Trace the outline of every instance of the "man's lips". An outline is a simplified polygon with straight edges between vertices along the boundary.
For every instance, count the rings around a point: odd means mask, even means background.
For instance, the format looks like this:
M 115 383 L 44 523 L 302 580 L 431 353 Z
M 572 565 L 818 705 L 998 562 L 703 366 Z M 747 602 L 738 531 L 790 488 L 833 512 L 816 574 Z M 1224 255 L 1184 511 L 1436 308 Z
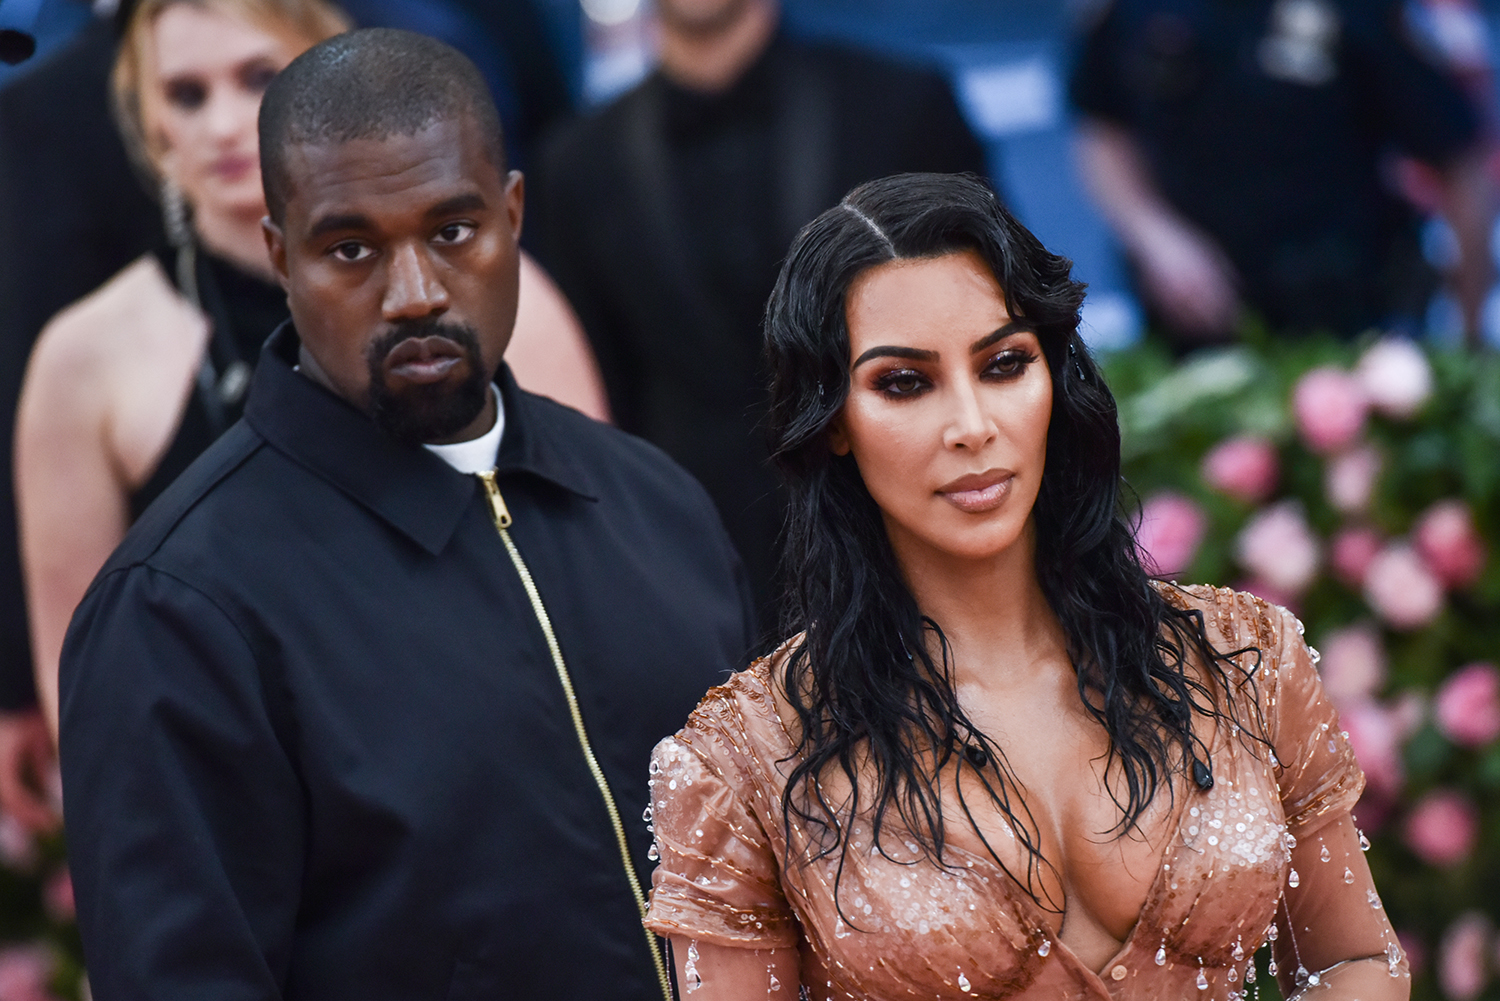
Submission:
M 1013 473 L 1003 470 L 992 470 L 982 473 L 962 476 L 939 488 L 937 493 L 954 506 L 968 513 L 981 513 L 997 509 L 1008 496 L 1014 477 Z
M 442 381 L 467 360 L 464 350 L 454 341 L 442 336 L 431 336 L 420 338 L 409 338 L 398 343 L 388 354 L 384 362 L 384 368 L 389 375 L 408 382 L 426 384 Z

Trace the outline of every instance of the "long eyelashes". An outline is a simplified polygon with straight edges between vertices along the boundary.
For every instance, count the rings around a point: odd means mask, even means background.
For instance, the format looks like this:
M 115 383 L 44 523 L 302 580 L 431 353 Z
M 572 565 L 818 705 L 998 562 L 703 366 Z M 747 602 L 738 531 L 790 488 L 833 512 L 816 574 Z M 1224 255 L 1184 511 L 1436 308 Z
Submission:
M 892 399 L 903 399 L 918 396 L 932 387 L 931 379 L 920 370 L 904 367 L 891 369 L 878 375 L 873 382 L 873 390 Z M 988 381 L 1008 381 L 1022 375 L 1029 366 L 1037 361 L 1039 356 L 1036 352 L 1023 349 L 1007 349 L 996 354 L 987 360 L 979 377 Z

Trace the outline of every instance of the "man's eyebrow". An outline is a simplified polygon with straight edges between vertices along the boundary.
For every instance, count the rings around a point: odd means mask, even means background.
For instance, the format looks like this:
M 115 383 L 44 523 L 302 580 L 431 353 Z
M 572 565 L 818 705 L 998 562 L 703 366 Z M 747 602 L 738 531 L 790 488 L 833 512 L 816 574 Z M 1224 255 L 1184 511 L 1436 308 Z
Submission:
M 856 358 L 850 370 L 857 368 L 868 361 L 880 357 L 902 358 L 920 361 L 936 361 L 939 357 L 938 353 L 934 351 L 896 346 L 877 346 L 866 351 Z
M 368 230 L 374 228 L 369 218 L 361 213 L 336 213 L 323 216 L 312 225 L 308 233 L 308 239 L 315 239 L 334 232 L 357 230 Z
M 1017 332 L 1031 330 L 1029 325 L 1018 320 L 1011 320 L 993 332 L 974 342 L 970 347 L 970 353 L 977 353 L 981 351 L 1010 335 Z
M 483 195 L 477 192 L 469 192 L 451 197 L 427 209 L 426 216 L 430 218 L 471 211 L 482 211 L 488 207 Z

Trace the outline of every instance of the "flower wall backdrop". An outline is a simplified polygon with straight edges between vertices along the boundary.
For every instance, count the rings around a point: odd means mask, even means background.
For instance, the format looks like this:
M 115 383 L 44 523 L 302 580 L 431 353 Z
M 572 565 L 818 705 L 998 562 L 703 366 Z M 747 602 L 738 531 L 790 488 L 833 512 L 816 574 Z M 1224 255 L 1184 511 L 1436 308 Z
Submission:
M 1369 779 L 1355 816 L 1372 841 L 1369 860 L 1387 909 L 1412 961 L 1417 999 L 1500 998 L 1500 562 L 1500 357 L 1431 352 L 1403 340 L 1384 337 L 1354 345 L 1323 341 L 1272 341 L 1207 352 L 1181 365 L 1151 345 L 1105 358 L 1105 368 L 1120 403 L 1126 478 L 1141 500 L 1140 548 L 1159 573 L 1174 580 L 1234 585 L 1290 607 L 1305 621 L 1309 641 L 1322 652 L 1320 670 Z

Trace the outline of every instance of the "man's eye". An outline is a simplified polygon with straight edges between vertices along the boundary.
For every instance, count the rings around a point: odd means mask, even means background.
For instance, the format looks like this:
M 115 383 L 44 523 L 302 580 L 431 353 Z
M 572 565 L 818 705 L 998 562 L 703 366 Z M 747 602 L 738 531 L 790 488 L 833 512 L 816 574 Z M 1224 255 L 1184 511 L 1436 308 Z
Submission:
M 363 260 L 373 252 L 369 247 L 361 243 L 353 241 L 348 241 L 335 245 L 332 249 L 332 254 L 340 260 L 348 262 Z
M 168 102 L 181 110 L 192 111 L 201 107 L 206 101 L 207 89 L 201 82 L 190 80 L 174 80 L 168 82 L 165 87 L 165 95 Z
M 476 227 L 471 223 L 463 222 L 449 223 L 437 231 L 437 243 L 455 244 L 464 242 L 474 234 Z
M 899 370 L 881 376 L 876 385 L 877 391 L 896 397 L 913 395 L 925 387 L 925 380 L 920 373 L 909 370 Z

